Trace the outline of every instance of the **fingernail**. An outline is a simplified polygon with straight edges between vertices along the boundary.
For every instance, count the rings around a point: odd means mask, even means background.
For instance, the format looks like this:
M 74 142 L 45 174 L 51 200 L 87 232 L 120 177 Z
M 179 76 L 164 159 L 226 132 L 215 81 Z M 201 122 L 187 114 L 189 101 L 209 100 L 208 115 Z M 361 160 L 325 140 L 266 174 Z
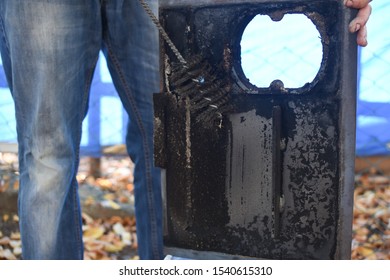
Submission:
M 351 7 L 353 5 L 353 1 L 348 0 L 344 0 L 344 4 L 348 7 Z
M 361 26 L 360 24 L 356 24 L 355 31 L 356 32 L 360 30 Z

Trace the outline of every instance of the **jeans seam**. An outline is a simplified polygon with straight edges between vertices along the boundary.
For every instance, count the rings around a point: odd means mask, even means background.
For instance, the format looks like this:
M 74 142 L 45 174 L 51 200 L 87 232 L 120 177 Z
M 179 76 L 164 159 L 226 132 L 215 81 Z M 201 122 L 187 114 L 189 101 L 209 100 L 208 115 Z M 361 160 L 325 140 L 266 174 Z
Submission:
M 123 86 L 124 92 L 128 98 L 131 108 L 136 118 L 136 122 L 138 126 L 142 136 L 143 141 L 142 142 L 144 148 L 146 176 L 147 200 L 149 204 L 148 206 L 148 210 L 151 221 L 151 235 L 153 252 L 154 256 L 160 258 L 159 253 L 158 247 L 157 228 L 157 221 L 154 214 L 155 211 L 154 206 L 153 190 L 152 169 L 149 160 L 150 155 L 149 146 L 146 139 L 146 134 L 145 129 L 142 123 L 140 114 L 138 110 L 133 97 L 132 92 L 125 79 L 123 71 L 120 66 L 116 57 L 112 51 L 108 38 L 106 38 L 106 46 L 108 51 L 108 55 L 111 59 L 116 70 L 119 76 L 119 79 Z
M 91 85 L 91 81 L 94 71 L 94 66 L 89 71 L 84 89 L 82 104 L 83 111 L 79 120 L 77 139 L 78 139 L 78 144 L 76 149 L 74 174 L 76 174 L 78 169 L 78 165 L 80 158 L 79 154 L 80 152 L 80 144 L 82 132 L 82 124 L 84 117 L 84 112 L 87 105 L 89 93 Z M 83 247 L 84 245 L 81 237 L 82 231 L 80 224 L 80 220 L 81 210 L 80 202 L 77 195 L 78 189 L 73 190 L 73 201 L 75 206 L 74 213 L 74 218 L 76 226 L 75 226 L 77 233 L 77 237 L 78 249 L 80 259 L 83 259 L 83 253 L 84 249 Z M 77 181 L 74 177 L 74 183 L 72 183 L 72 187 L 75 188 L 78 186 Z M 97 60 L 96 58 L 94 65 L 96 64 Z

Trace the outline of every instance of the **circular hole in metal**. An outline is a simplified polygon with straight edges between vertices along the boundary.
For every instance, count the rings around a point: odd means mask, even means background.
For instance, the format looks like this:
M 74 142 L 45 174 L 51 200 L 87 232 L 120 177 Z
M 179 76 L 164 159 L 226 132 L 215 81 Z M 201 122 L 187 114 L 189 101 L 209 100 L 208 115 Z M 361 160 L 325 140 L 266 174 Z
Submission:
M 253 18 L 246 27 L 243 33 L 241 41 L 241 67 L 246 77 L 251 84 L 259 88 L 268 88 L 274 80 L 279 80 L 283 82 L 285 88 L 299 88 L 314 80 L 320 68 L 323 54 L 323 49 L 319 32 L 311 20 L 306 16 L 302 14 L 287 14 L 279 21 L 275 22 L 270 17 L 263 15 L 258 15 Z

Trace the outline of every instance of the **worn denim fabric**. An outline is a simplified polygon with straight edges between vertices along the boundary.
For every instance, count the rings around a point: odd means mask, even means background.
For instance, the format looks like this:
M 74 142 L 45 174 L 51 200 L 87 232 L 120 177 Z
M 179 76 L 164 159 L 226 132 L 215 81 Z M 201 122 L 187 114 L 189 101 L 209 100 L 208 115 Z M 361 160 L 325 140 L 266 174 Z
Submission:
M 76 177 L 78 165 L 82 122 L 88 110 L 88 99 L 91 82 L 99 51 L 103 50 L 116 88 L 123 104 L 130 117 L 126 142 L 129 154 L 135 165 L 135 203 L 140 259 L 162 259 L 162 222 L 160 173 L 153 165 L 153 117 L 152 94 L 159 91 L 158 56 L 158 34 L 150 19 L 136 0 L 0 0 L 0 45 L 4 68 L 15 104 L 19 150 L 20 172 L 19 213 L 23 253 L 23 259 L 83 259 L 83 249 L 80 207 Z M 150 5 L 156 12 L 158 0 L 150 0 Z

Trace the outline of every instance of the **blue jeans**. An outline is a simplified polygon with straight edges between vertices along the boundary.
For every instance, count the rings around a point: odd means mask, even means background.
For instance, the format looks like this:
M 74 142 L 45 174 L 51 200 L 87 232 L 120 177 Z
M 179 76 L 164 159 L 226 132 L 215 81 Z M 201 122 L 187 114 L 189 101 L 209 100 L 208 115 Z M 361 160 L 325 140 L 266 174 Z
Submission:
M 160 174 L 153 164 L 153 111 L 152 94 L 159 91 L 158 54 L 158 35 L 157 31 L 137 0 L 0 0 L 0 46 L 4 67 L 15 104 L 19 149 L 20 171 L 19 214 L 24 259 L 83 259 L 83 249 L 80 207 L 76 177 L 78 166 L 82 122 L 88 110 L 88 99 L 91 81 L 100 49 L 104 52 L 115 87 L 130 118 L 126 142 L 129 154 L 135 165 L 135 205 L 140 259 L 162 259 L 162 222 Z M 149 0 L 150 5 L 156 13 L 158 0 Z

